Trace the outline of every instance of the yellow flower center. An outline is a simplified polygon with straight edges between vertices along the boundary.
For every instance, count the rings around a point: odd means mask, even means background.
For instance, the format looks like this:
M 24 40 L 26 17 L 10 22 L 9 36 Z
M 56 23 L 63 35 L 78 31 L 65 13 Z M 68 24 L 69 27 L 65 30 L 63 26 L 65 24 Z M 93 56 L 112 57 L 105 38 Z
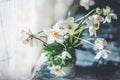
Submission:
M 94 28 L 98 28 L 98 24 L 97 23 L 92 25 Z
M 56 72 L 59 72 L 59 70 L 60 69 L 56 68 L 55 67 L 54 72 L 58 73 Z
M 24 40 L 28 42 L 32 40 L 33 40 L 34 36 L 33 35 L 29 35 L 29 37 Z
M 58 32 L 54 31 L 52 31 L 51 34 L 51 36 L 55 37 L 58 36 Z
M 26 32 L 23 28 L 21 31 L 22 34 Z
M 71 24 L 70 26 L 69 24 L 67 27 L 68 30 L 71 30 L 72 28 Z

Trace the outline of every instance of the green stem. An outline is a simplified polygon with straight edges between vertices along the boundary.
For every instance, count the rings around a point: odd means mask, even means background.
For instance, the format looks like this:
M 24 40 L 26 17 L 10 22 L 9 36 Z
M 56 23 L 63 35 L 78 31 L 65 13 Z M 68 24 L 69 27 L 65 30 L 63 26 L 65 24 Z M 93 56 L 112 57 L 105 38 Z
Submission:
M 81 45 L 81 43 L 78 44 L 74 46 L 75 48 Z
M 48 38 L 45 36 L 41 36 L 39 37 Z
M 94 46 L 94 44 L 87 40 L 77 37 L 73 35 L 72 36 L 78 39 L 91 45 Z
M 80 30 L 79 28 L 75 33 L 76 35 L 77 33 L 79 38 L 80 36 L 80 35 L 84 29 L 85 31 L 85 29 L 89 27 L 83 26 L 81 28 L 80 26 Z M 71 45 L 74 46 L 74 45 L 77 46 L 74 44 L 78 43 L 78 39 Z M 78 34 L 78 33 L 79 33 L 80 34 Z
M 61 45 L 63 45 L 65 49 L 65 51 L 67 51 L 67 47 L 63 44 L 61 42 Z
M 77 20 L 74 21 L 77 22 L 83 19 L 84 19 L 93 13 L 96 9 L 94 9 L 89 12 L 89 13 L 82 17 L 77 19 Z
M 80 27 L 80 29 L 76 30 L 74 34 L 77 34 L 82 32 L 83 30 L 89 28 L 87 26 L 84 26 Z
M 46 42 L 41 39 L 34 36 L 32 37 L 44 43 L 44 44 L 48 44 Z
M 42 33 L 44 31 L 39 31 L 38 34 Z
M 73 39 L 71 35 L 70 36 L 70 41 L 72 45 L 73 40 L 71 39 Z
M 46 42 L 39 38 L 34 36 L 34 34 L 26 33 L 28 35 L 32 35 L 33 37 L 34 38 L 44 43 L 44 44 L 48 44 Z M 40 32 L 42 32 L 41 30 Z

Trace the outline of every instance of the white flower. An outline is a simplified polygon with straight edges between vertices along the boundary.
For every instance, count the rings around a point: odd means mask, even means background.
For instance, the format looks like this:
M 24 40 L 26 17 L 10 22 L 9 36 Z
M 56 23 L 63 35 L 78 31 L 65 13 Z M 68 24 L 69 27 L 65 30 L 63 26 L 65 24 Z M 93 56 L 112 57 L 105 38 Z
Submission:
M 64 35 L 67 34 L 67 30 L 66 32 L 65 27 L 67 24 L 65 20 L 61 20 L 59 21 L 55 24 L 53 28 L 57 30 L 60 34 Z
M 94 5 L 96 3 L 92 0 L 80 0 L 80 5 L 82 6 L 87 10 L 89 10 L 89 7 Z
M 85 22 L 89 28 L 89 30 L 90 36 L 91 36 L 95 35 L 96 37 L 96 30 L 98 30 L 100 25 L 101 24 L 99 23 L 104 21 L 104 18 L 103 17 L 96 14 L 94 15 L 93 15 L 89 17 L 87 17 L 89 18 L 85 20 Z
M 110 10 L 112 9 L 108 6 L 106 6 L 106 10 L 104 7 L 103 10 L 103 15 L 107 16 L 105 18 L 104 24 L 106 22 L 110 23 L 111 21 L 111 19 L 117 19 L 117 15 L 112 11 L 114 10 Z
M 65 25 L 67 31 L 68 31 L 69 34 L 74 34 L 75 29 L 78 28 L 78 24 L 74 22 L 74 18 L 73 17 L 69 17 L 66 21 L 67 23 L 66 27 Z
M 48 37 L 47 43 L 50 44 L 54 42 L 55 41 L 60 42 L 58 43 L 63 43 L 63 35 L 58 32 L 60 31 L 56 28 L 50 29 L 52 28 L 47 28 L 49 29 L 45 29 L 44 32 Z
M 110 51 L 108 50 L 103 50 L 99 51 L 95 57 L 95 59 L 100 59 L 101 57 L 105 59 L 108 57 L 108 53 L 110 53 Z
M 63 52 L 62 53 L 62 57 L 60 58 L 65 59 L 67 58 L 65 57 L 72 58 L 69 52 L 65 51 Z
M 94 49 L 96 50 L 100 50 L 104 48 L 104 46 L 108 45 L 107 44 L 107 41 L 103 38 L 97 38 L 95 41 Z
M 67 74 L 63 71 L 62 70 L 60 66 L 51 66 L 53 67 L 49 68 L 50 69 L 50 73 L 53 74 L 60 76 L 66 75 Z
M 57 25 L 53 26 L 56 28 L 59 28 L 60 31 L 59 32 L 64 35 L 68 33 L 70 34 L 74 34 L 75 29 L 78 27 L 78 24 L 74 22 L 74 18 L 72 17 L 70 17 L 66 20 L 62 20 L 55 24 Z
M 38 40 L 33 37 L 37 37 L 37 34 L 33 34 L 29 28 L 28 31 L 27 31 L 23 29 L 22 28 L 21 33 L 22 34 L 21 38 L 24 44 L 26 44 L 30 43 L 31 46 L 33 46 L 35 42 L 36 46 L 38 44 Z

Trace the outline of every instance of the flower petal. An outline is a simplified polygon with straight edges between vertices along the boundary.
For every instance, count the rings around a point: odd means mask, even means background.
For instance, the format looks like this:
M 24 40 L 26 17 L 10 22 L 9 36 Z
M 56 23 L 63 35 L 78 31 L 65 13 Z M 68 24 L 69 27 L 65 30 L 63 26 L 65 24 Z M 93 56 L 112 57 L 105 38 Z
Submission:
M 108 58 L 108 54 L 105 52 L 106 53 L 102 54 L 102 56 L 104 59 Z
M 52 37 L 48 37 L 47 43 L 50 44 L 52 44 L 55 40 L 56 39 Z
M 67 22 L 71 24 L 72 23 L 74 23 L 74 18 L 73 17 L 69 17 L 67 20 Z
M 117 15 L 114 13 L 109 14 L 112 16 L 112 19 L 117 19 Z
M 95 35 L 96 38 L 96 31 L 93 27 L 90 27 L 89 30 L 90 36 L 91 36 Z
M 95 57 L 95 59 L 99 59 L 103 56 L 102 55 L 99 51 Z
M 45 30 L 44 28 L 44 33 L 47 35 L 49 35 L 51 31 L 51 28 L 46 28 Z
M 91 0 L 89 4 L 91 6 L 95 4 L 95 2 Z

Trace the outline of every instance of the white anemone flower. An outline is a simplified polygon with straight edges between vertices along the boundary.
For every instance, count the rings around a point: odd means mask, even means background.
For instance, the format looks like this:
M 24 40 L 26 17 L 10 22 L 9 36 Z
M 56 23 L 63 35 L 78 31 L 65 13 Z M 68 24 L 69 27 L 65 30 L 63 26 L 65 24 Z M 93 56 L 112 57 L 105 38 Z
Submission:
M 102 50 L 104 47 L 105 46 L 107 45 L 107 41 L 103 38 L 97 38 L 95 41 L 94 49 L 97 50 Z
M 114 10 L 110 10 L 112 9 L 108 6 L 105 7 L 107 8 L 103 8 L 103 15 L 107 16 L 105 18 L 104 24 L 106 22 L 110 23 L 111 21 L 111 19 L 117 19 L 117 15 L 112 11 Z
M 49 28 L 48 29 L 44 29 L 44 32 L 48 37 L 47 43 L 50 44 L 54 42 L 55 41 L 60 42 L 58 43 L 63 43 L 63 34 L 60 34 L 58 29 L 54 28 L 53 29 Z
M 55 28 L 59 28 L 59 32 L 64 35 L 68 33 L 70 34 L 74 34 L 75 29 L 78 28 L 78 24 L 74 22 L 74 18 L 72 17 L 67 18 L 69 19 L 58 21 L 60 22 L 56 23 Z
M 94 0 L 80 0 L 80 5 L 82 6 L 87 10 L 89 10 L 89 7 L 94 5 L 95 4 Z
M 23 29 L 21 31 L 22 36 L 20 37 L 24 44 L 26 44 L 30 43 L 30 44 L 32 47 L 35 43 L 37 45 L 38 44 L 38 40 L 33 37 L 38 37 L 38 35 L 37 34 L 33 34 L 29 28 L 28 31 L 27 31 Z
M 110 51 L 108 50 L 100 50 L 95 57 L 95 59 L 100 59 L 101 57 L 105 59 L 108 58 L 108 53 L 110 53 Z
M 89 17 L 87 17 L 89 18 L 85 20 L 85 22 L 89 28 L 89 30 L 90 36 L 91 36 L 95 35 L 96 37 L 96 32 L 99 28 L 100 25 L 101 24 L 99 23 L 104 21 L 104 18 L 102 16 L 95 14 L 93 15 Z
M 65 26 L 67 31 L 68 31 L 69 34 L 74 34 L 75 29 L 78 28 L 78 24 L 74 22 L 74 18 L 73 17 L 69 17 L 66 21 L 67 22 L 66 26 Z
M 53 74 L 60 76 L 66 75 L 67 74 L 63 71 L 62 70 L 60 66 L 53 66 L 48 69 L 50 69 L 50 73 Z
M 67 58 L 65 57 L 72 58 L 69 52 L 65 51 L 63 52 L 62 53 L 62 57 L 60 58 L 65 59 Z

